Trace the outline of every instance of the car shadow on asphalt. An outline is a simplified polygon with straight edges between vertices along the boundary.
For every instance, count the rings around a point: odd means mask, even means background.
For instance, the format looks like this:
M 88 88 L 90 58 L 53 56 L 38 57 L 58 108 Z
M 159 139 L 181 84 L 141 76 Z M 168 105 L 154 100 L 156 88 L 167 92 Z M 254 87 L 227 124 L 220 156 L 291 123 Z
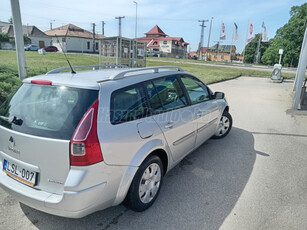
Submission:
M 262 157 L 269 157 L 269 154 L 258 152 L 254 149 L 254 137 L 250 132 L 234 127 L 226 138 L 218 140 L 209 140 L 196 150 L 185 158 L 173 169 L 166 175 L 158 198 L 153 206 L 144 212 L 138 213 L 127 209 L 121 205 L 97 212 L 81 219 L 72 219 L 55 216 L 38 211 L 22 204 L 20 206 L 26 217 L 39 229 L 155 229 L 218 229 L 222 224 L 228 215 L 237 215 L 233 209 L 248 181 L 252 172 L 257 153 Z

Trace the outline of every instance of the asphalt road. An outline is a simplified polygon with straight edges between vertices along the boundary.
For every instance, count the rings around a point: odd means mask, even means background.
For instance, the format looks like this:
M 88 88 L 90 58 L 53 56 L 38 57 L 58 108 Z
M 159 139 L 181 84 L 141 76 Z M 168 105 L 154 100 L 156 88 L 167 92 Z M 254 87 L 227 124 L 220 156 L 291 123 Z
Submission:
M 17 202 L 14 198 L 0 189 L 0 229 L 178 229 L 297 229 L 306 229 L 307 221 L 307 115 L 293 114 L 290 110 L 292 103 L 291 97 L 293 82 L 285 82 L 281 84 L 271 83 L 269 79 L 241 77 L 230 81 L 209 85 L 215 91 L 225 91 L 234 123 L 234 127 L 227 137 L 221 140 L 210 140 L 187 157 L 167 175 L 156 203 L 148 210 L 142 213 L 138 213 L 128 210 L 122 206 L 113 207 L 93 214 L 81 219 L 71 219 L 53 216 L 33 209 Z

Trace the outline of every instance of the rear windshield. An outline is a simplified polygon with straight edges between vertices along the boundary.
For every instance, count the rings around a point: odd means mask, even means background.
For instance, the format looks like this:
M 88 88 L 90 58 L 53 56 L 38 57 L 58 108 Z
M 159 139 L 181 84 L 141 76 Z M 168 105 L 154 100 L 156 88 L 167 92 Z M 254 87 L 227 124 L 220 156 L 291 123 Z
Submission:
M 16 93 L 7 100 L 0 108 L 0 125 L 19 132 L 33 135 L 43 137 L 70 140 L 78 124 L 85 113 L 98 97 L 98 91 L 96 90 L 79 89 L 60 86 L 55 86 L 31 84 L 25 83 L 18 89 Z

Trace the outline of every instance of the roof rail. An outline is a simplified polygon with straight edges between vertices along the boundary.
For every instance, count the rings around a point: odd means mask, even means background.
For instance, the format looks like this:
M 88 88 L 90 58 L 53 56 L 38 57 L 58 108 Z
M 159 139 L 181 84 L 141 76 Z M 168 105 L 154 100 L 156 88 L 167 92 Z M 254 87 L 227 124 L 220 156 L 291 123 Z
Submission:
M 160 69 L 175 69 L 175 70 L 180 72 L 184 72 L 184 70 L 182 68 L 174 66 L 160 66 L 158 67 L 151 67 L 143 68 L 131 69 L 123 71 L 110 77 L 109 80 L 116 80 L 124 78 L 126 74 L 131 73 L 144 71 L 148 71 L 151 70 L 153 74 L 154 73 L 158 73 Z
M 105 64 L 101 65 L 91 65 L 77 66 L 73 66 L 73 69 L 88 68 L 93 68 L 93 70 L 99 70 L 101 68 L 107 69 L 116 68 L 128 68 L 128 66 L 124 65 L 108 64 Z M 70 67 L 62 67 L 60 68 L 54 69 L 46 73 L 47 74 L 54 74 L 59 73 L 65 70 L 70 70 Z

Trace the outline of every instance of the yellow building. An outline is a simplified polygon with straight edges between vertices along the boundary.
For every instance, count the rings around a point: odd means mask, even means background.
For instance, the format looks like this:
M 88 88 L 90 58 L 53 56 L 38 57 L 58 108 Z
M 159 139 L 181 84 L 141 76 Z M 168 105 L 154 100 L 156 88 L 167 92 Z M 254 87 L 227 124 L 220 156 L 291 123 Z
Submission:
M 207 49 L 207 60 L 216 61 L 221 61 L 230 62 L 230 61 L 235 59 L 236 49 L 237 48 L 233 45 L 219 45 L 217 44 Z M 230 56 L 231 54 L 231 58 L 230 60 Z

